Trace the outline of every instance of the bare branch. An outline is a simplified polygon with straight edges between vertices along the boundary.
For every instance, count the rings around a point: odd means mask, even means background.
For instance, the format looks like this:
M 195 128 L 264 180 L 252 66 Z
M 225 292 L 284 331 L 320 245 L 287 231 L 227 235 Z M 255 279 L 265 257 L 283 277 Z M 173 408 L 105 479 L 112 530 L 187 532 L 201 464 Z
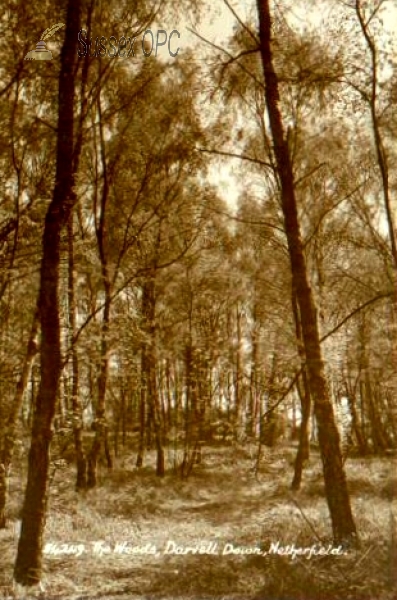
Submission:
M 227 55 L 231 59 L 236 58 L 224 48 L 210 41 L 201 35 L 197 32 L 190 28 L 187 28 L 192 34 L 205 43 L 215 49 Z M 264 83 L 256 78 L 257 77 L 239 62 L 237 62 L 238 66 L 250 77 L 254 80 L 256 84 L 264 90 Z
M 248 34 L 257 45 L 258 46 L 260 45 L 260 41 L 257 37 L 252 31 L 242 20 L 234 9 L 230 4 L 228 0 L 223 0 L 224 4 L 225 4 L 236 19 L 241 26 Z
M 224 151 L 213 149 L 198 148 L 199 151 L 202 152 L 235 158 L 239 158 L 239 159 L 248 161 L 258 165 L 264 166 L 274 172 L 274 168 L 272 164 L 257 158 L 242 154 L 235 153 Z

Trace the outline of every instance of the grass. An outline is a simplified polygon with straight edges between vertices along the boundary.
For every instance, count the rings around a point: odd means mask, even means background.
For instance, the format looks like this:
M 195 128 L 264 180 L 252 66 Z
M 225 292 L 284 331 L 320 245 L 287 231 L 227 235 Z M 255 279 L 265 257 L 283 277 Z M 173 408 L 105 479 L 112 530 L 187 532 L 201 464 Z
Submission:
M 0 598 L 83 600 L 150 600 L 393 600 L 397 594 L 397 535 L 394 517 L 396 513 L 396 495 L 395 460 L 388 458 L 349 459 L 346 465 L 353 509 L 361 542 L 360 548 L 337 556 L 290 557 L 276 555 L 166 555 L 163 551 L 169 539 L 183 546 L 216 540 L 220 553 L 227 542 L 237 546 L 269 548 L 271 543 L 301 547 L 331 543 L 330 521 L 324 496 L 319 455 L 313 453 L 305 471 L 301 492 L 290 493 L 294 449 L 285 447 L 268 451 L 256 477 L 253 471 L 255 459 L 247 452 L 230 447 L 205 449 L 202 462 L 187 481 L 170 472 L 162 479 L 156 477 L 153 468 L 134 469 L 132 456 L 119 461 L 111 474 L 101 470 L 100 486 L 84 495 L 73 492 L 73 469 L 69 467 L 57 471 L 51 483 L 49 511 L 44 542 L 84 544 L 86 552 L 80 556 L 45 556 L 42 586 L 26 590 L 12 583 L 12 570 L 16 552 L 15 522 L 23 497 L 23 487 L 26 474 L 16 473 L 12 482 L 9 526 L 0 533 Z M 116 554 L 113 550 L 116 544 L 124 541 L 136 546 L 155 545 L 157 555 Z M 109 545 L 111 553 L 101 555 L 93 553 L 93 543 L 101 540 Z M 146 464 L 154 465 L 154 456 L 148 456 Z

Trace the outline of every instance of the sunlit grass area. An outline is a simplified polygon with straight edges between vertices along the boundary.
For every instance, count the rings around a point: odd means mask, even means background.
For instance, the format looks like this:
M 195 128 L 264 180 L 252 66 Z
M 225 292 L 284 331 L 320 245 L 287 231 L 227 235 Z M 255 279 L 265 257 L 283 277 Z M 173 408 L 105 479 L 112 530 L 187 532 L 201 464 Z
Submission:
M 256 474 L 254 452 L 231 447 L 204 449 L 202 464 L 197 466 L 189 479 L 183 480 L 172 470 L 162 479 L 156 477 L 151 466 L 135 470 L 132 457 L 119 462 L 110 474 L 102 468 L 99 487 L 82 496 L 73 491 L 73 468 L 58 469 L 51 482 L 50 503 L 44 543 L 85 549 L 79 554 L 44 554 L 45 576 L 40 587 L 28 591 L 12 584 L 12 570 L 17 541 L 15 525 L 22 499 L 23 477 L 13 476 L 9 527 L 0 533 L 2 543 L 0 584 L 3 598 L 64 598 L 68 600 L 104 598 L 184 599 L 315 600 L 391 600 L 395 598 L 397 574 L 395 471 L 394 459 L 349 459 L 346 465 L 353 507 L 360 538 L 360 547 L 337 555 L 296 556 L 275 554 L 223 554 L 224 547 L 269 549 L 275 544 L 305 548 L 314 545 L 328 547 L 332 542 L 327 505 L 324 499 L 320 459 L 314 452 L 307 466 L 301 491 L 293 494 L 290 489 L 294 451 L 291 447 L 267 450 Z M 177 555 L 164 553 L 170 540 L 180 547 L 205 546 L 208 551 L 215 548 L 218 553 Z M 123 543 L 125 548 L 137 547 L 147 549 L 145 554 L 133 554 L 120 550 Z M 154 465 L 154 457 L 148 455 L 146 464 Z

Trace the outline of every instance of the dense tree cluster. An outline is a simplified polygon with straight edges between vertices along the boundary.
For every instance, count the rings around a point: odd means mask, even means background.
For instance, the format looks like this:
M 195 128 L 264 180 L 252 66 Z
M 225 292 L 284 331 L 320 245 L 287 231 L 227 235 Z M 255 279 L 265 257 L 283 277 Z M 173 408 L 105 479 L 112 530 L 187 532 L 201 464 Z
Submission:
M 77 490 L 97 486 L 97 465 L 103 456 L 109 469 L 121 452 L 135 452 L 137 468 L 145 464 L 147 449 L 155 448 L 157 476 L 172 468 L 186 478 L 202 458 L 203 446 L 213 443 L 258 444 L 272 446 L 281 436 L 299 441 L 292 487 L 299 488 L 311 440 L 319 443 L 324 470 L 325 488 L 335 539 L 342 540 L 356 536 L 342 464 L 349 453 L 388 453 L 397 447 L 397 256 L 393 207 L 396 191 L 395 156 L 397 69 L 391 37 L 383 24 L 390 8 L 388 1 L 323 2 L 325 18 L 320 31 L 298 25 L 291 2 L 258 1 L 252 22 L 237 21 L 227 47 L 217 50 L 199 35 L 201 60 L 188 48 L 176 56 L 135 56 L 133 60 L 111 60 L 106 56 L 78 55 L 78 33 L 84 25 L 88 37 L 106 23 L 107 35 L 142 35 L 147 28 L 169 20 L 173 8 L 165 1 L 159 11 L 148 3 L 112 2 L 106 7 L 94 0 L 71 0 L 36 12 L 36 2 L 22 6 L 9 0 L 1 22 L 3 57 L 0 80 L 0 176 L 4 187 L 0 203 L 0 527 L 6 524 L 7 483 L 13 457 L 30 437 L 29 469 L 15 577 L 25 585 L 39 581 L 49 461 L 66 457 L 77 465 Z M 66 26 L 53 38 L 54 60 L 24 62 L 24 55 L 48 24 L 63 21 Z M 210 180 L 211 171 L 225 166 L 241 192 L 235 207 Z M 196 14 L 200 8 L 185 2 L 182 10 Z

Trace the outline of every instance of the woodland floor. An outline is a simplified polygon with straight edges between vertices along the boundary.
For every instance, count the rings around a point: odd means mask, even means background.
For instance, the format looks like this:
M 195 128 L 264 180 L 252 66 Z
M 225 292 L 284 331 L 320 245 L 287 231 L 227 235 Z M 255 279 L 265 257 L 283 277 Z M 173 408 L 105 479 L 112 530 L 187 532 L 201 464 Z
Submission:
M 0 598 L 86 600 L 388 600 L 397 598 L 396 461 L 390 458 L 349 458 L 346 465 L 353 508 L 361 542 L 360 548 L 338 556 L 296 557 L 275 555 L 257 556 L 222 555 L 223 544 L 268 548 L 273 541 L 307 548 L 323 539 L 324 546 L 331 543 L 329 517 L 323 491 L 319 453 L 313 452 L 305 472 L 301 491 L 291 494 L 290 489 L 295 449 L 283 447 L 265 451 L 258 474 L 254 474 L 255 448 L 209 447 L 204 449 L 202 462 L 185 481 L 172 471 L 162 479 L 155 477 L 152 467 L 135 470 L 133 457 L 119 460 L 109 475 L 102 467 L 99 487 L 82 496 L 73 491 L 73 470 L 70 466 L 56 471 L 51 482 L 50 505 L 44 541 L 84 545 L 87 551 L 80 556 L 45 556 L 42 588 L 27 590 L 11 583 L 17 543 L 15 523 L 22 501 L 26 473 L 12 476 L 8 529 L 0 531 Z M 143 545 L 149 542 L 157 547 L 158 555 L 94 554 L 92 542 L 105 541 L 113 548 L 116 543 L 127 542 L 131 545 Z M 163 551 L 169 539 L 187 546 L 204 541 L 218 541 L 220 555 L 165 555 Z M 146 463 L 154 465 L 154 457 L 149 456 Z

